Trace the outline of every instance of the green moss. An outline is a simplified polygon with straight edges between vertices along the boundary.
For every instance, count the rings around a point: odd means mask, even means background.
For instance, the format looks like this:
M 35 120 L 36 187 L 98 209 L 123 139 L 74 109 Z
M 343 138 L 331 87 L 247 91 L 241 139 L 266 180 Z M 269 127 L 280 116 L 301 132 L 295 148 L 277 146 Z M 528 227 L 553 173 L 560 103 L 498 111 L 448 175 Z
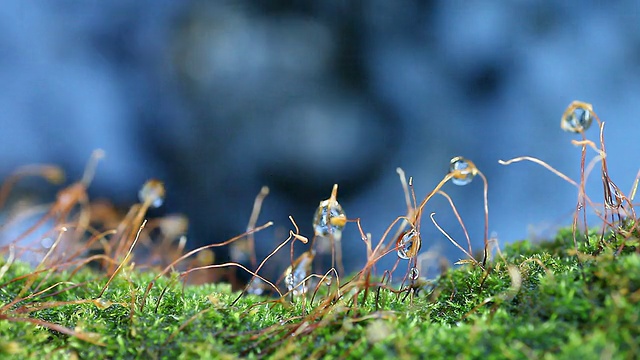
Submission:
M 300 358 L 482 358 L 637 358 L 640 354 L 640 255 L 633 251 L 618 251 L 623 237 L 610 235 L 604 247 L 597 231 L 592 233 L 588 244 L 579 246 L 580 256 L 575 256 L 572 231 L 561 230 L 553 241 L 536 244 L 526 241 L 510 244 L 492 263 L 488 276 L 481 268 L 465 265 L 442 274 L 431 292 L 421 291 L 418 296 L 396 295 L 382 288 L 377 296 L 373 287 L 367 297 L 360 293 L 356 307 L 347 295 L 325 310 L 319 309 L 320 295 L 313 302 L 299 300 L 294 303 L 247 296 L 231 306 L 237 295 L 224 285 L 183 286 L 175 277 L 159 278 L 141 310 L 142 295 L 155 274 L 127 270 L 117 276 L 101 299 L 113 303 L 107 307 L 91 302 L 41 307 L 53 301 L 71 301 L 96 298 L 106 282 L 105 276 L 85 269 L 69 278 L 69 273 L 39 274 L 30 291 L 44 278 L 41 289 L 60 283 L 42 295 L 19 302 L 0 316 L 0 357 L 37 358 L 47 354 L 52 358 L 230 358 L 245 357 Z M 24 264 L 13 263 L 1 280 L 0 301 L 7 305 L 22 289 L 27 280 L 7 281 L 34 271 Z M 82 334 L 95 333 L 101 346 L 32 323 L 6 320 L 7 316 L 33 318 L 60 325 Z M 626 244 L 629 250 L 634 246 L 632 238 Z M 40 310 L 24 312 L 29 307 Z

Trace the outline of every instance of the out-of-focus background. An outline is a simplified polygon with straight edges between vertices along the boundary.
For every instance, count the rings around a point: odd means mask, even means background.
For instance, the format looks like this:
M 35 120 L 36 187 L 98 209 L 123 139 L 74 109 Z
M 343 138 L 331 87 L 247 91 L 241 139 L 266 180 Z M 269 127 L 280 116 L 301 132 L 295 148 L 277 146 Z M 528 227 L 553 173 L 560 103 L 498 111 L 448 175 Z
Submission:
M 0 179 L 22 164 L 49 162 L 63 166 L 71 182 L 80 177 L 93 148 L 107 151 L 90 189 L 91 197 L 106 197 L 123 206 L 136 202 L 139 186 L 151 176 L 165 181 L 168 193 L 165 206 L 152 214 L 186 213 L 190 219 L 189 246 L 223 241 L 245 230 L 255 195 L 263 184 L 272 188 L 258 223 L 273 220 L 276 226 L 257 235 L 260 259 L 282 240 L 291 226 L 286 216 L 293 215 L 305 236 L 312 236 L 311 219 L 319 201 L 328 197 L 334 182 L 340 184 L 338 198 L 350 218 L 361 218 L 364 229 L 378 239 L 388 224 L 407 210 L 395 167 L 401 166 L 413 178 L 419 199 L 440 181 L 452 156 L 463 155 L 473 160 L 489 179 L 490 229 L 504 243 L 529 236 L 546 237 L 559 226 L 569 224 L 577 193 L 573 187 L 534 164 L 498 165 L 498 160 L 523 155 L 538 156 L 573 178 L 578 179 L 580 150 L 569 143 L 578 137 L 559 130 L 560 115 L 573 99 L 590 102 L 605 122 L 610 176 L 625 192 L 629 190 L 640 165 L 636 110 L 640 101 L 640 5 L 635 1 L 598 2 L 570 1 L 540 4 L 534 1 L 472 3 L 461 1 L 179 1 L 146 0 L 2 2 L 0 19 Z M 477 179 L 466 187 L 444 186 L 457 205 L 477 249 L 481 246 L 483 233 L 482 183 Z M 360 268 L 365 260 L 365 249 L 353 224 L 348 224 L 342 240 L 348 269 Z M 422 227 L 424 250 L 436 248 L 452 259 L 464 256 L 443 238 L 425 216 Z M 445 200 L 437 198 L 426 207 L 453 236 L 465 242 Z M 597 173 L 587 189 L 596 202 L 602 199 Z M 598 139 L 595 127 L 588 132 L 591 139 Z

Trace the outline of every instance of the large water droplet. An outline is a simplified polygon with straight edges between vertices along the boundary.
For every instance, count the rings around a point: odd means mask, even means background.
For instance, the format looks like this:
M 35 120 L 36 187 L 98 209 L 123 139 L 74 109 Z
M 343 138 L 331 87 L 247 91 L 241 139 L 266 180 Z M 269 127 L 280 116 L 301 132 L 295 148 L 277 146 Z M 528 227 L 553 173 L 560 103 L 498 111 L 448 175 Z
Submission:
M 593 119 L 593 115 L 591 110 L 585 106 L 588 104 L 577 104 L 573 103 L 570 107 L 568 111 L 563 115 L 561 122 L 561 127 L 564 131 L 578 133 L 582 132 L 586 130 L 591 126 Z
M 315 235 L 327 237 L 327 236 L 341 232 L 345 225 L 347 220 L 345 213 L 341 206 L 336 199 L 337 193 L 337 186 L 335 184 L 330 198 L 325 200 L 321 201 L 315 213 L 313 220 L 313 224 Z
M 409 259 L 415 257 L 419 251 L 421 247 L 421 241 L 419 233 L 414 229 L 412 229 L 407 231 L 399 237 L 396 242 L 397 254 L 399 258 L 404 259 Z
M 465 157 L 458 156 L 458 157 L 451 158 L 449 172 L 454 176 L 450 179 L 453 183 L 460 186 L 468 184 L 472 181 L 475 175 L 477 170 L 475 166 L 471 161 L 464 158 Z

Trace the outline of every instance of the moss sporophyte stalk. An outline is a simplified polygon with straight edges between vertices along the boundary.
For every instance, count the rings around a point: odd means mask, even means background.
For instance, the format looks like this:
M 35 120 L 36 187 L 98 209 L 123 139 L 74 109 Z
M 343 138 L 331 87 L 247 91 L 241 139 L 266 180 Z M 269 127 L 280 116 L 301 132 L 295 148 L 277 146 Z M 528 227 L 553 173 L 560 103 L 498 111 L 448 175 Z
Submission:
M 0 354 L 7 358 L 230 358 L 361 358 L 480 358 L 484 359 L 557 358 L 640 358 L 640 232 L 634 202 L 639 178 L 631 179 L 631 190 L 626 194 L 609 175 L 603 123 L 590 104 L 576 101 L 562 114 L 560 128 L 579 137 L 570 141 L 581 150 L 580 178 L 575 181 L 539 158 L 524 156 L 500 162 L 505 165 L 526 161 L 536 163 L 577 188 L 576 206 L 571 223 L 545 242 L 517 241 L 500 247 L 495 237 L 489 235 L 489 181 L 470 158 L 454 157 L 440 181 L 418 203 L 412 179 L 398 169 L 408 211 L 396 218 L 379 238 L 367 232 L 361 219 L 348 212 L 338 203 L 337 183 L 308 220 L 315 228 L 310 237 L 300 233 L 296 220 L 290 217 L 291 231 L 264 259 L 255 258 L 254 235 L 274 225 L 270 221 L 259 223 L 261 208 L 270 190 L 263 186 L 256 199 L 246 232 L 228 240 L 186 251 L 187 218 L 175 215 L 148 219 L 147 209 L 161 206 L 166 193 L 162 181 L 151 179 L 140 188 L 140 201 L 123 214 L 106 202 L 91 200 L 86 192 L 103 152 L 95 151 L 81 180 L 62 190 L 43 216 L 33 220 L 34 212 L 9 202 L 13 186 L 26 176 L 38 176 L 59 185 L 64 172 L 54 165 L 36 165 L 20 168 L 0 187 L 1 232 L 17 228 L 25 229 L 1 245 L 0 276 Z M 484 209 L 476 215 L 485 217 L 483 247 L 476 257 L 464 222 L 447 190 L 448 183 L 465 186 L 477 176 L 483 180 Z M 421 237 L 425 212 L 433 225 L 462 255 L 453 267 L 430 251 L 430 244 Z M 429 201 L 437 195 L 445 198 L 453 212 L 437 216 L 454 216 L 466 239 L 454 239 L 436 220 Z M 343 270 L 342 242 L 360 241 L 367 264 L 351 275 Z M 585 185 L 594 170 L 602 183 L 602 204 L 592 200 L 597 194 L 586 194 Z M 231 262 L 218 263 L 212 250 L 229 245 Z M 598 123 L 599 137 L 591 141 L 586 134 L 592 124 Z M 383 268 L 378 261 L 387 256 L 396 259 L 393 268 Z M 269 274 L 264 265 L 279 261 L 280 274 Z M 342 238 L 345 227 L 357 229 L 358 238 Z M 427 279 L 426 265 L 432 268 L 439 263 L 440 274 Z M 331 268 L 321 269 L 320 256 L 332 256 Z

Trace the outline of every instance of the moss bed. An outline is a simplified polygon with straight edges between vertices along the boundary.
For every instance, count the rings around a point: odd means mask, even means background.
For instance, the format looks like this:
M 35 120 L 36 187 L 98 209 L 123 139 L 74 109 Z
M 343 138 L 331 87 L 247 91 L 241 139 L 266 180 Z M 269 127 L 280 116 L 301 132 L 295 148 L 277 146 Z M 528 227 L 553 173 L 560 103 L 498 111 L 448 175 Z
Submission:
M 388 358 L 480 358 L 484 359 L 563 358 L 577 359 L 608 358 L 632 359 L 640 357 L 640 256 L 636 251 L 639 236 L 627 234 L 624 246 L 620 246 L 621 235 L 603 235 L 594 231 L 576 253 L 571 230 L 560 230 L 555 239 L 535 244 L 528 241 L 513 243 L 491 261 L 488 272 L 469 264 L 448 270 L 430 284 L 421 283 L 418 292 L 396 294 L 384 288 L 356 294 L 357 305 L 346 295 L 332 303 L 327 310 L 315 316 L 322 294 L 294 301 L 245 295 L 236 304 L 231 303 L 239 295 L 224 284 L 184 285 L 173 276 L 159 278 L 141 307 L 142 295 L 155 274 L 126 268 L 116 276 L 100 299 L 95 301 L 107 279 L 89 268 L 74 274 L 46 271 L 36 272 L 26 264 L 2 260 L 5 272 L 1 279 L 0 302 L 4 307 L 0 316 L 0 357 L 68 359 L 111 358 L 275 358 L 354 358 L 365 359 Z M 41 283 L 39 289 L 56 286 L 33 297 L 24 294 L 25 285 Z M 37 319 L 73 330 L 72 335 L 29 320 Z M 23 299 L 7 307 L 22 292 Z

